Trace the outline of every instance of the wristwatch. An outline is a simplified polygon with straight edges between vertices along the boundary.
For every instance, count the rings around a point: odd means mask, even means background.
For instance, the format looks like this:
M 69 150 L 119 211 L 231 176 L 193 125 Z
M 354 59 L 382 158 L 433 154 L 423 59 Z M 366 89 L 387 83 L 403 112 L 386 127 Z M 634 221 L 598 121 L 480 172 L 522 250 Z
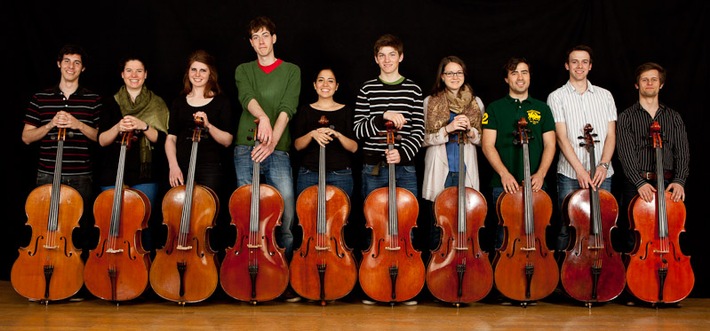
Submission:
M 610 165 L 608 162 L 601 162 L 597 165 L 600 166 L 604 167 L 607 171 L 609 169 Z

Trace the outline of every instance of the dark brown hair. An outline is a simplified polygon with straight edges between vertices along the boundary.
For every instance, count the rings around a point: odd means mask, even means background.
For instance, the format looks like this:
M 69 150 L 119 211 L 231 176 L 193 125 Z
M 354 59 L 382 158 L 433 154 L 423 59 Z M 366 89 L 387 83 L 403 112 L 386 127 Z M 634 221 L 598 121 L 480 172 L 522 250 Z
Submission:
M 435 95 L 445 90 L 446 86 L 441 76 L 444 72 L 446 66 L 450 63 L 455 63 L 460 65 L 464 74 L 464 79 L 468 74 L 466 65 L 462 59 L 456 56 L 450 55 L 452 56 L 447 56 L 441 59 L 437 70 L 437 74 L 434 85 L 431 91 L 431 95 Z M 465 86 L 467 88 L 473 93 L 471 86 L 464 80 L 464 85 L 463 83 L 462 88 Z
M 659 74 L 659 80 L 661 85 L 665 84 L 666 76 L 666 70 L 660 65 L 656 63 L 652 62 L 646 62 L 637 67 L 636 72 L 636 78 L 635 83 L 638 85 L 641 74 L 647 71 L 652 70 L 657 70 Z
M 382 47 L 386 47 L 388 46 L 392 47 L 396 49 L 400 55 L 403 54 L 404 49 L 404 45 L 402 41 L 397 37 L 391 34 L 387 34 L 380 36 L 377 40 L 374 45 L 374 56 L 376 57 L 379 51 Z
M 269 18 L 265 16 L 260 16 L 253 19 L 249 22 L 247 34 L 247 39 L 251 39 L 252 34 L 258 31 L 263 28 L 271 33 L 269 34 L 276 35 L 276 26 L 274 22 Z

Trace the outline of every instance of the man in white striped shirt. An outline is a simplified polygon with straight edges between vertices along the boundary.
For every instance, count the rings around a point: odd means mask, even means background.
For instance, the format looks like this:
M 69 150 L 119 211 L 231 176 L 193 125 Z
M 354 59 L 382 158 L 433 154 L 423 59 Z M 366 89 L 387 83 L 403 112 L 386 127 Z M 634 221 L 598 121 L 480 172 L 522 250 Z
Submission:
M 612 94 L 606 89 L 593 85 L 587 78 L 592 66 L 592 48 L 586 45 L 578 45 L 568 51 L 565 66 L 569 74 L 569 80 L 562 86 L 548 95 L 547 103 L 552 110 L 556 125 L 556 135 L 561 155 L 558 159 L 557 172 L 558 206 L 563 220 L 566 212 L 563 208 L 564 198 L 578 189 L 599 188 L 611 191 L 611 177 L 614 172 L 611 162 L 615 147 L 617 111 Z M 559 235 L 554 246 L 555 250 L 564 250 L 569 244 L 569 233 L 564 223 L 560 221 Z M 593 149 L 588 149 L 579 138 L 584 136 L 584 128 L 590 123 L 594 140 L 594 156 L 589 152 Z

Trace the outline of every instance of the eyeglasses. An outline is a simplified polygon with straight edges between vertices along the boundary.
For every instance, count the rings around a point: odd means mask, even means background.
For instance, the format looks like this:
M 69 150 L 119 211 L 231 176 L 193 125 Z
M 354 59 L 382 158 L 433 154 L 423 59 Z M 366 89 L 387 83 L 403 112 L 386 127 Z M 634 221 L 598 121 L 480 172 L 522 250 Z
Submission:
M 462 77 L 464 76 L 464 72 L 463 71 L 460 71 L 456 72 L 443 72 L 444 75 L 449 78 L 456 76 L 458 77 Z

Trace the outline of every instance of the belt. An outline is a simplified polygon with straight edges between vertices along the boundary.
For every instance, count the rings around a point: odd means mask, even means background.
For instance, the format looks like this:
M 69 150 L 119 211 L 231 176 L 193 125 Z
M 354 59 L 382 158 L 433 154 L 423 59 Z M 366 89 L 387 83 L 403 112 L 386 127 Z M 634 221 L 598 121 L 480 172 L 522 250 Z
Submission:
M 654 180 L 657 178 L 655 172 L 641 172 L 640 174 L 643 179 L 648 180 Z M 673 172 L 671 171 L 663 171 L 663 173 L 664 179 L 669 180 L 673 177 Z

